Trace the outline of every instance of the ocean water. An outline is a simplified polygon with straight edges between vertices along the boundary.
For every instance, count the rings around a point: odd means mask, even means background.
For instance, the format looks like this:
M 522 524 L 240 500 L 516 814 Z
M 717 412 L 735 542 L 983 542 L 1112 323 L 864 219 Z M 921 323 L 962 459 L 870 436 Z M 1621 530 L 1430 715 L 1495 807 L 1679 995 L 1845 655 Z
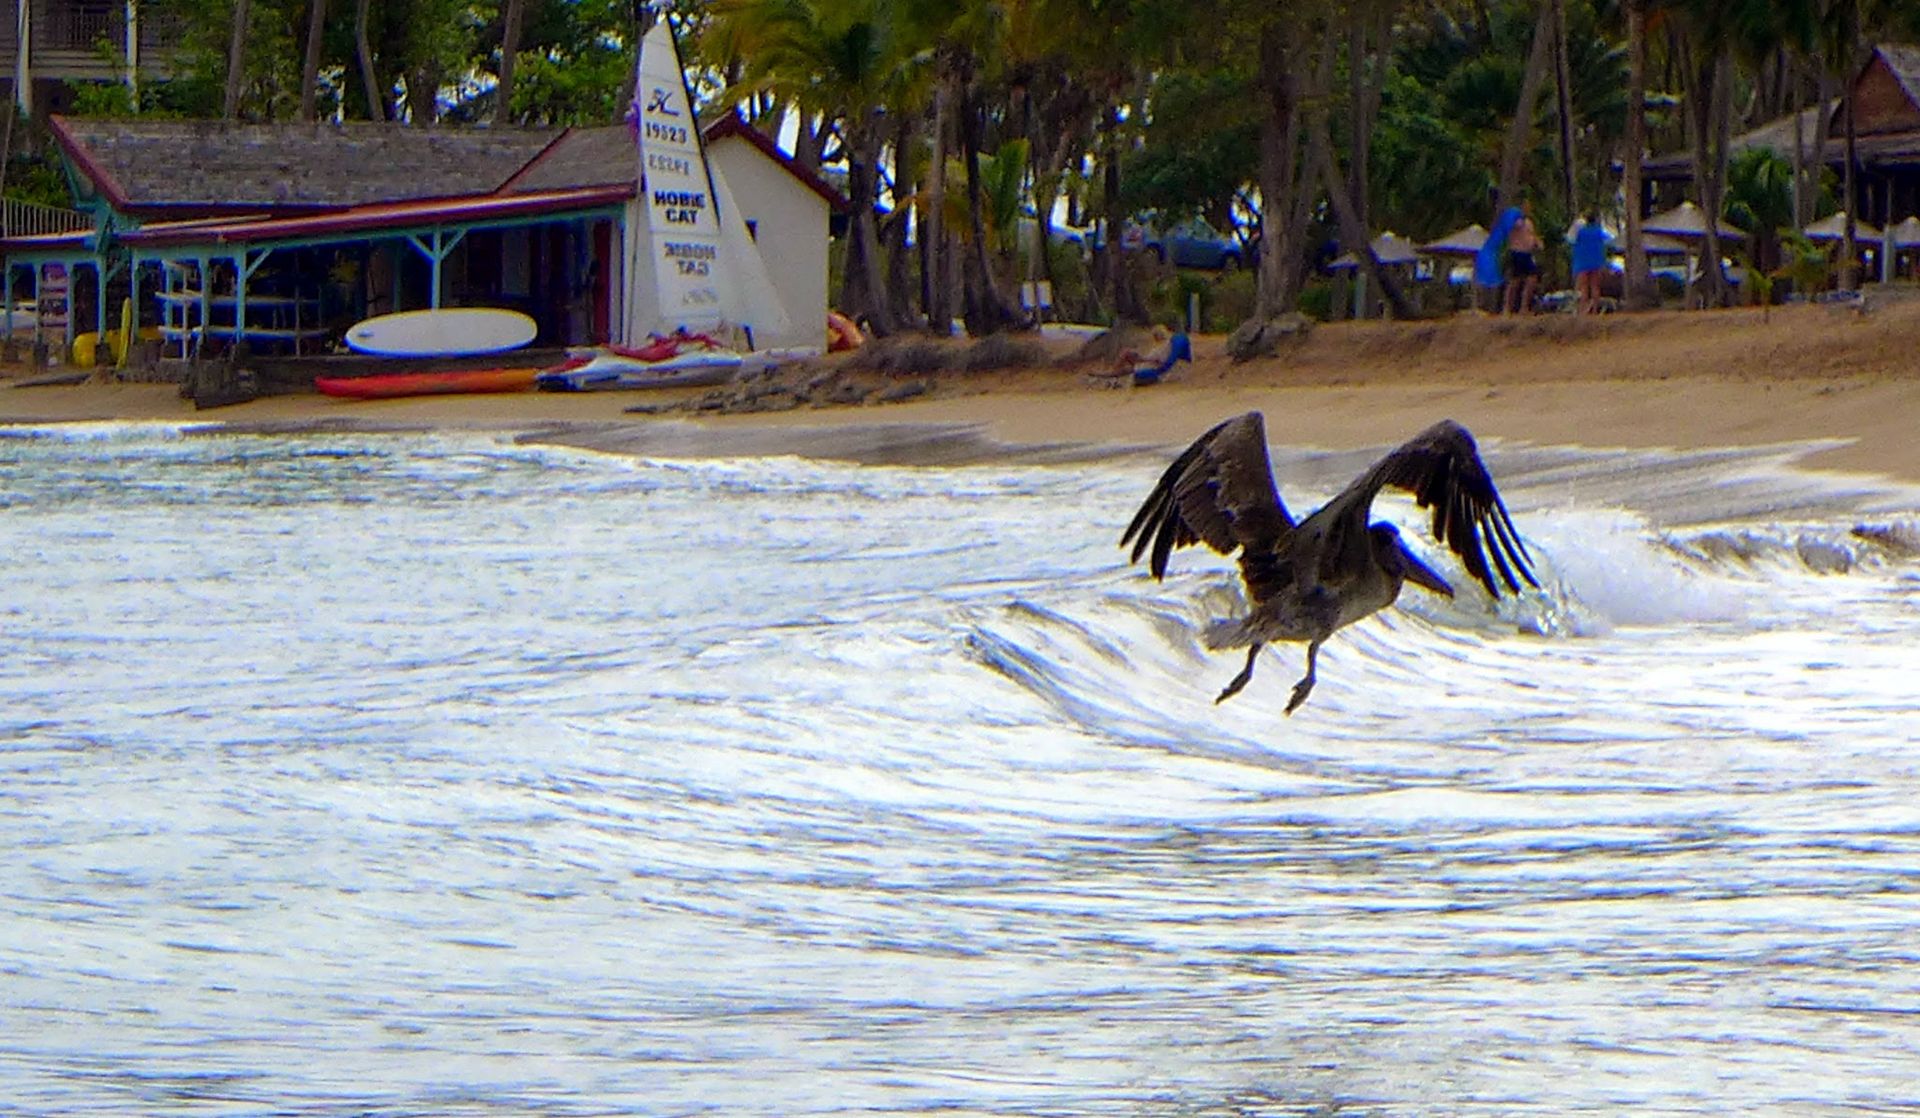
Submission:
M 242 435 L 149 425 L 0 428 L 0 1112 L 29 1114 L 680 1115 L 1834 1115 L 1914 1112 L 1920 1089 L 1920 496 L 1889 484 L 1796 471 L 1797 448 L 1639 454 L 1506 445 L 1486 449 L 1547 589 L 1514 602 L 1420 594 L 1329 642 L 1311 701 L 1282 717 L 1301 650 L 1272 649 L 1242 696 L 1212 704 L 1240 657 L 1205 652 L 1197 633 L 1237 599 L 1231 565 L 1203 550 L 1182 552 L 1164 585 L 1126 567 L 1116 538 L 1166 458 L 934 469 L 860 467 L 789 458 L 646 461 L 467 435 Z M 1276 449 L 1276 467 L 1297 510 L 1335 492 L 1370 456 Z

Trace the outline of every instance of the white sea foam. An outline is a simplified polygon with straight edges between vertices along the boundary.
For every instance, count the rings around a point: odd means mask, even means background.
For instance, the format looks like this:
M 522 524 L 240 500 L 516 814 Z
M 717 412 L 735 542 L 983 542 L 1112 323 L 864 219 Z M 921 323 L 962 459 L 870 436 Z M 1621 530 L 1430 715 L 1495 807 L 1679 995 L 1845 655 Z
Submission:
M 3 442 L 0 692 L 0 920 L 0 1109 L 69 1113 L 218 1109 L 390 1113 L 1194 1113 L 1359 1111 L 1398 1115 L 1801 1113 L 1807 1100 L 1905 1099 L 1920 1033 L 1912 867 L 1920 860 L 1914 556 L 1852 537 L 1868 498 L 1788 485 L 1769 497 L 1742 455 L 1676 460 L 1690 511 L 1679 526 L 1626 499 L 1659 456 L 1503 449 L 1495 463 L 1546 589 L 1490 603 L 1406 515 L 1407 537 L 1464 590 L 1453 602 L 1418 592 L 1327 642 L 1310 702 L 1283 716 L 1302 650 L 1269 649 L 1244 693 L 1213 703 L 1243 658 L 1203 647 L 1204 626 L 1242 604 L 1231 561 L 1194 549 L 1157 585 L 1114 547 L 1154 465 L 874 471 L 798 460 L 636 463 L 460 436 L 154 437 L 132 430 L 82 441 Z

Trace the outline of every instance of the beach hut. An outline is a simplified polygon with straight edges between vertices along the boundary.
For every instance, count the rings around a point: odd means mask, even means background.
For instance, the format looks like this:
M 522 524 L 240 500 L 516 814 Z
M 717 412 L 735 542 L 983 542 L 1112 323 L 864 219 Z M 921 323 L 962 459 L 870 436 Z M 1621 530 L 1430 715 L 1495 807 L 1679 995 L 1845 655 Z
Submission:
M 1643 231 L 1690 240 L 1706 237 L 1708 226 L 1705 212 L 1692 202 L 1683 202 L 1678 206 L 1647 218 L 1642 224 Z M 1746 232 L 1721 220 L 1715 230 L 1720 237 L 1738 240 L 1746 238 Z
M 1908 273 L 1911 278 L 1920 278 L 1920 216 L 1910 215 L 1901 222 L 1891 225 L 1884 231 L 1886 242 L 1890 243 L 1889 262 L 1901 254 L 1912 252 L 1916 254 Z M 1894 277 L 1890 268 L 1887 280 Z
M 1648 218 L 1642 224 L 1643 232 L 1675 238 L 1683 242 L 1687 259 L 1684 278 L 1687 302 L 1691 304 L 1693 284 L 1697 270 L 1695 260 L 1702 247 L 1709 225 L 1706 213 L 1692 202 L 1683 202 L 1678 206 Z M 1740 240 L 1746 238 L 1746 232 L 1721 221 L 1715 225 L 1714 231 L 1721 239 Z M 1714 267 L 1723 267 L 1722 261 L 1712 261 Z
M 1371 243 L 1373 254 L 1382 266 L 1406 266 L 1414 264 L 1417 258 L 1415 245 L 1389 230 L 1374 238 Z M 1348 270 L 1359 267 L 1355 253 L 1347 252 L 1328 264 L 1330 270 Z
M 1846 211 L 1841 211 L 1806 226 L 1802 231 L 1807 238 L 1816 242 L 1839 241 L 1845 238 Z M 1855 239 L 1861 242 L 1881 240 L 1882 231 L 1864 221 L 1855 220 Z
M 1418 252 L 1428 255 L 1473 257 L 1486 242 L 1488 234 L 1484 226 L 1476 222 L 1418 246 Z
M 1374 238 L 1370 243 L 1374 255 L 1381 267 L 1410 269 L 1418 261 L 1415 246 L 1408 240 L 1388 231 Z M 1353 318 L 1366 317 L 1367 297 L 1365 275 L 1360 269 L 1358 257 L 1352 252 L 1346 252 L 1327 265 L 1331 271 L 1351 274 L 1353 283 L 1352 300 Z

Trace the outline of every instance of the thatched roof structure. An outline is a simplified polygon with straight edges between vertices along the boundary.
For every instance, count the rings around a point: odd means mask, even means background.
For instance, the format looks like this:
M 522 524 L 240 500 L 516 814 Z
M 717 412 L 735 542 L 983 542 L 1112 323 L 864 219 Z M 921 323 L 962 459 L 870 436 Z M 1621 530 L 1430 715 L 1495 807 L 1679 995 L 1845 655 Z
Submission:
M 1402 266 L 1416 263 L 1416 249 L 1409 241 L 1389 231 L 1376 236 L 1371 243 L 1372 252 L 1379 264 L 1389 266 Z M 1334 271 L 1359 267 L 1355 253 L 1348 252 L 1335 259 L 1327 266 Z
M 1705 212 L 1692 202 L 1686 201 L 1671 209 L 1647 218 L 1641 226 L 1647 232 L 1682 238 L 1703 238 L 1708 228 Z M 1716 231 L 1721 238 L 1744 239 L 1746 232 L 1721 220 Z
M 1488 233 L 1484 226 L 1476 222 L 1419 246 L 1419 252 L 1431 255 L 1456 255 L 1473 256 L 1485 245 Z
M 1808 239 L 1816 241 L 1835 241 L 1844 239 L 1847 215 L 1843 210 L 1806 226 L 1803 232 Z M 1877 240 L 1881 239 L 1881 230 L 1867 222 L 1855 220 L 1855 235 L 1857 241 Z

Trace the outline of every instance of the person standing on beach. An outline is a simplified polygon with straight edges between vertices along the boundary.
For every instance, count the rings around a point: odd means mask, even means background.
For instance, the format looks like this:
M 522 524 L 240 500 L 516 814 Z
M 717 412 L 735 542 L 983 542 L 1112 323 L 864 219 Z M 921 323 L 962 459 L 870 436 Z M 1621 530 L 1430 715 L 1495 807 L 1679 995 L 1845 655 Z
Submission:
M 1504 309 L 1507 314 L 1526 313 L 1531 314 L 1539 276 L 1537 256 L 1540 242 L 1531 217 L 1531 202 L 1523 200 L 1521 204 L 1522 213 L 1512 230 L 1508 242 L 1508 274 Z
M 1601 310 L 1601 279 L 1606 263 L 1606 249 L 1611 237 L 1600 223 L 1597 212 L 1589 211 L 1574 235 L 1572 247 L 1572 265 L 1575 281 L 1578 313 L 1595 314 Z

